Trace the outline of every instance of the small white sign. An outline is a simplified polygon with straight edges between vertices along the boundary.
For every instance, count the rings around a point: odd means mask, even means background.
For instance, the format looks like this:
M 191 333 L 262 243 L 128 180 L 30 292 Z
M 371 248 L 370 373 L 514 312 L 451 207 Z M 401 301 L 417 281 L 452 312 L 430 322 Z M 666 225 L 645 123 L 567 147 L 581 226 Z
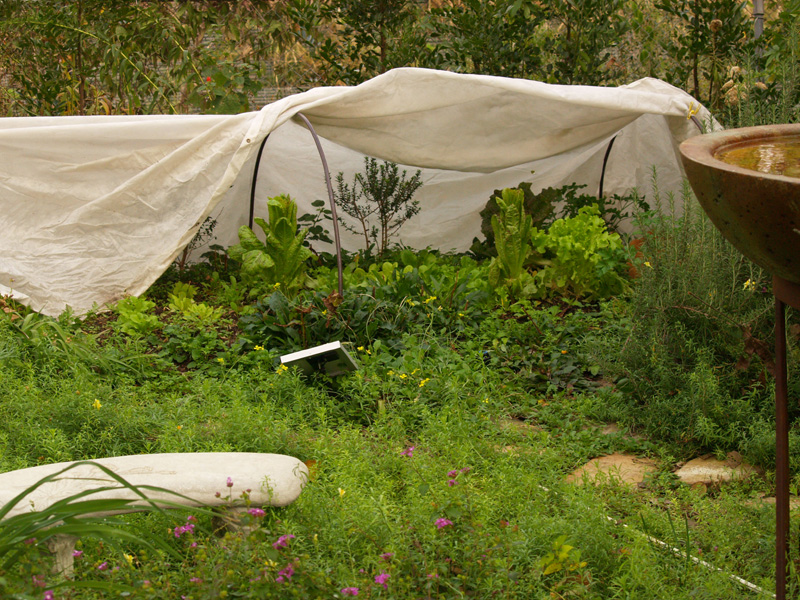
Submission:
M 321 371 L 330 376 L 335 376 L 358 369 L 357 363 L 342 346 L 341 342 L 336 341 L 286 355 L 280 357 L 281 364 L 287 366 L 295 366 L 308 375 L 314 371 Z

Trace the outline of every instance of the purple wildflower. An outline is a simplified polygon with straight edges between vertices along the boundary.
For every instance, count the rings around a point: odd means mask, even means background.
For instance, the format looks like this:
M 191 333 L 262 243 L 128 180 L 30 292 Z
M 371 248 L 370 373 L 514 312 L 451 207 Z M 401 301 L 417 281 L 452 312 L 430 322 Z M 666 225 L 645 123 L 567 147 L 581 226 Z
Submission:
M 73 557 L 76 558 L 80 557 L 83 553 L 83 551 L 79 550 L 74 550 L 72 554 Z
M 439 578 L 439 574 L 437 573 L 430 573 L 432 574 L 428 574 L 427 577 L 429 579 L 437 579 Z
M 277 541 L 272 544 L 274 549 L 278 550 L 276 549 L 287 547 L 289 538 L 290 539 L 296 538 L 293 534 L 284 535 L 279 537 Z
M 233 481 L 231 477 L 228 477 L 226 482 L 226 486 L 229 488 L 233 487 Z
M 381 585 L 385 588 L 383 589 L 388 589 L 388 586 L 386 582 L 387 582 L 390 577 L 391 576 L 387 573 L 380 573 L 379 575 L 375 576 L 374 580 L 377 584 Z
M 257 508 L 251 508 L 247 511 L 251 516 L 259 518 L 264 517 L 266 513 L 263 509 L 259 508 L 255 507 Z
M 461 473 L 467 473 L 472 469 L 469 467 L 465 467 L 460 470 Z
M 388 562 L 394 555 L 394 553 L 387 552 L 380 555 L 380 558 L 383 560 Z
M 192 583 L 202 583 L 202 579 L 198 577 L 193 577 L 188 580 Z
M 291 564 L 289 564 L 283 570 L 279 571 L 278 576 L 276 579 L 276 582 L 280 583 L 286 580 L 290 580 L 295 571 L 294 570 Z
M 458 485 L 458 481 L 457 481 L 454 479 L 450 479 L 448 482 L 448 486 L 451 487 Z
M 401 452 L 401 456 L 405 456 L 410 458 L 413 457 L 413 451 L 415 450 L 415 446 L 410 446 L 403 451 Z
M 102 562 L 97 568 L 99 570 L 103 571 L 108 569 L 108 565 L 107 561 Z
M 453 524 L 454 523 L 450 520 L 445 518 L 440 518 L 435 521 L 435 524 L 438 530 L 448 526 L 452 526 Z
M 456 470 L 452 470 L 447 473 L 448 477 L 453 478 L 454 478 L 458 475 L 458 471 Z
M 341 589 L 340 592 L 343 596 L 351 595 L 352 596 L 358 596 L 359 592 L 359 588 L 355 587 L 347 587 Z
M 54 600 L 54 594 L 53 590 L 46 590 L 43 596 L 43 600 Z
M 175 527 L 173 533 L 176 538 L 180 538 L 182 534 L 186 533 L 193 534 L 195 526 L 193 523 L 187 523 L 186 525 Z

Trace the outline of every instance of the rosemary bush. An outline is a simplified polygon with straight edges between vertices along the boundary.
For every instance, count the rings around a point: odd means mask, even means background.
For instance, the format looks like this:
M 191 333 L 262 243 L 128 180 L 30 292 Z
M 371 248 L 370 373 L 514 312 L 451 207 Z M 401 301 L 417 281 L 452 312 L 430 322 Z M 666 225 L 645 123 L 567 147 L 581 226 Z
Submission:
M 773 314 L 770 277 L 726 242 L 698 206 L 687 186 L 683 193 L 683 210 L 675 210 L 674 198 L 655 196 L 659 211 L 638 223 L 642 230 L 640 275 L 630 299 L 626 320 L 605 338 L 614 340 L 615 350 L 598 353 L 598 360 L 616 374 L 630 404 L 629 419 L 654 437 L 688 443 L 687 450 L 701 446 L 712 450 L 727 451 L 750 443 L 751 424 L 772 420 L 772 342 Z

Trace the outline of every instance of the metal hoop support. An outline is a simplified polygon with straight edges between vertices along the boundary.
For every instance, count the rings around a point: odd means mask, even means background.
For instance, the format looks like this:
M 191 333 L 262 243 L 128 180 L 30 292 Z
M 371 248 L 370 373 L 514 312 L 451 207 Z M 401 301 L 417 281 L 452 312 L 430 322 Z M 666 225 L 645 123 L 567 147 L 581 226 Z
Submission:
M 337 212 L 327 161 L 317 134 L 308 119 L 301 113 L 296 114 L 302 120 L 309 130 L 313 138 L 319 154 L 323 168 L 325 181 L 327 188 L 333 221 L 334 237 L 336 251 L 338 278 L 338 293 L 343 298 L 343 272 L 340 241 Z
M 331 211 L 333 221 L 334 237 L 336 252 L 338 280 L 338 293 L 343 298 L 343 271 L 340 240 L 336 207 L 327 161 L 319 139 L 313 127 L 306 117 L 301 113 L 296 114 L 304 123 L 312 135 L 322 163 Z M 260 145 L 256 160 L 252 179 L 250 199 L 249 220 L 249 227 L 252 229 L 254 222 L 255 194 L 258 172 L 264 147 L 269 137 L 269 133 Z
M 259 148 L 255 164 L 251 185 L 250 204 L 248 224 L 252 230 L 254 223 L 254 217 L 255 195 L 256 185 L 260 163 L 265 144 L 269 138 L 269 134 L 266 135 Z
M 615 135 L 610 141 L 604 156 L 600 180 L 599 185 L 598 198 L 602 199 L 603 195 L 604 180 L 608 159 L 612 148 L 617 136 Z

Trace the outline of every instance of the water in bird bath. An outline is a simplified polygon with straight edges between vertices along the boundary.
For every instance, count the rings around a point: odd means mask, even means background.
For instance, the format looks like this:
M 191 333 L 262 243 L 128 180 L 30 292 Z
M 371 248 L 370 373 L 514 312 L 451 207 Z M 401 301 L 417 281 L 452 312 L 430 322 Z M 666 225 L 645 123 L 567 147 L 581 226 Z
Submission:
M 753 140 L 747 143 L 724 146 L 716 152 L 715 157 L 723 162 L 759 172 L 792 177 L 800 177 L 800 136 L 785 137 L 766 140 Z

